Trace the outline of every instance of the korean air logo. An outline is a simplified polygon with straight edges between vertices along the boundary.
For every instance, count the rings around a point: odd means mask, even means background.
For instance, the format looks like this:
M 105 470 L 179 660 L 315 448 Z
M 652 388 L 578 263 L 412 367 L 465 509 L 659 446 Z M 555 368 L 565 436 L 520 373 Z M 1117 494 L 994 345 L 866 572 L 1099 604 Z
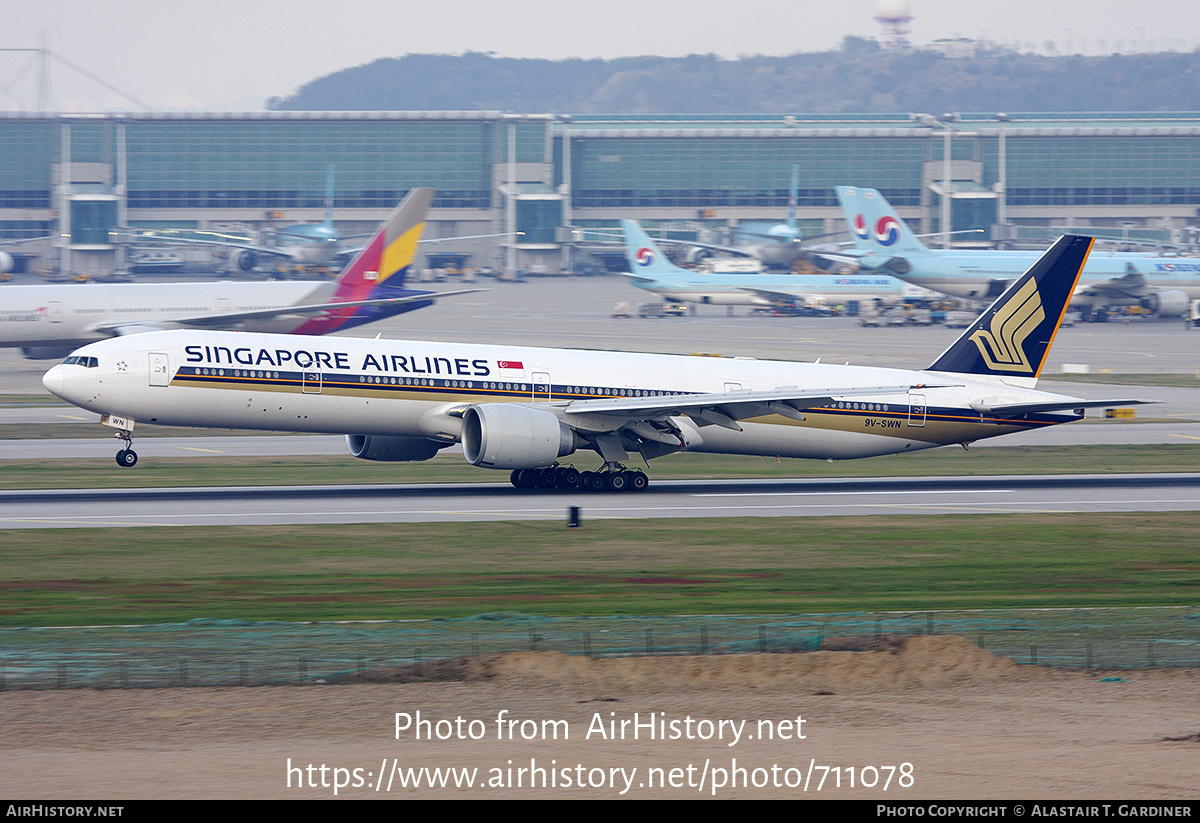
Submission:
M 643 247 L 636 251 L 635 258 L 638 265 L 644 267 L 650 267 L 656 260 L 656 255 L 653 250 Z
M 863 214 L 859 213 L 854 217 L 852 229 L 855 235 L 860 239 L 865 240 L 869 238 L 869 232 L 867 228 L 866 221 Z
M 884 246 L 890 246 L 896 243 L 900 237 L 900 228 L 898 220 L 894 217 L 890 216 L 883 216 L 877 221 L 874 227 L 874 237 L 877 242 Z

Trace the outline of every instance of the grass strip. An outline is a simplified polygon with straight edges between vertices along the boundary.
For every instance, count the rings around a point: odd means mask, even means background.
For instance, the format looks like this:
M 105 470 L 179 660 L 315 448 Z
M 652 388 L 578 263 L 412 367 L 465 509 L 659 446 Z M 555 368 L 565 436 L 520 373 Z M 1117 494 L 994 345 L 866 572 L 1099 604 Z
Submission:
M 196 618 L 301 621 L 454 617 L 502 610 L 557 616 L 806 613 L 828 611 L 1194 605 L 1200 592 L 1200 563 L 1195 554 L 1196 513 L 1060 514 L 830 518 L 751 518 L 626 521 L 588 521 L 585 508 L 583 528 L 569 530 L 559 523 L 533 522 L 319 526 L 0 531 L 0 626 L 139 624 L 185 621 Z
M 830 462 L 690 453 L 673 455 L 652 462 L 649 472 L 652 481 L 669 479 L 808 478 L 919 476 L 979 476 L 1021 474 L 1128 473 L 1194 471 L 1200 466 L 1200 443 L 1193 444 L 1099 445 L 1060 447 L 988 447 L 969 450 L 949 448 L 863 460 Z M 0 473 L 0 489 L 96 488 L 128 488 L 231 485 L 378 484 L 463 482 L 508 483 L 508 472 L 482 470 L 468 465 L 459 454 L 444 454 L 422 463 L 381 463 L 357 460 L 347 456 L 201 456 L 181 458 L 143 458 L 135 469 L 121 469 L 111 458 L 6 460 Z M 592 469 L 596 460 L 580 459 L 575 465 Z

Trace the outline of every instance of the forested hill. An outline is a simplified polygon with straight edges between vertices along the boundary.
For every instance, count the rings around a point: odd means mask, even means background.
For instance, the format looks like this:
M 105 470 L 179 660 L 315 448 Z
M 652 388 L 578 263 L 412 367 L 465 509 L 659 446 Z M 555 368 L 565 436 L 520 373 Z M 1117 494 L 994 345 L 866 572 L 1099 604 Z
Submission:
M 557 61 L 503 58 L 478 52 L 460 56 L 419 54 L 379 60 L 312 80 L 292 96 L 267 101 L 271 110 L 503 110 L 519 112 L 696 113 L 906 112 L 1073 111 L 1200 111 L 1200 52 L 1117 55 L 1102 57 L 1025 55 L 999 51 L 966 57 L 949 57 L 930 50 L 884 51 L 872 41 L 848 37 L 839 51 L 776 57 L 753 56 L 727 61 L 710 55 Z

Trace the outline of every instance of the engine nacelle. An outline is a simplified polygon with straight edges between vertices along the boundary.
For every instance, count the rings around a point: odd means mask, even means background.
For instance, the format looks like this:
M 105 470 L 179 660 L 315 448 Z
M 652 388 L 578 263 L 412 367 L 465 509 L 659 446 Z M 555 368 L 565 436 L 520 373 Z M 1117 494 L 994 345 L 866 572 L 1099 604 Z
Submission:
M 15 261 L 12 255 L 6 252 L 0 251 L 0 272 L 10 272 L 14 267 Z
M 255 252 L 247 249 L 239 249 L 231 252 L 230 257 L 231 266 L 241 272 L 250 272 L 254 270 L 258 263 L 258 257 Z
M 1186 292 L 1179 290 L 1168 290 L 1149 295 L 1141 301 L 1143 307 L 1161 316 L 1172 317 L 1183 315 L 1187 312 L 1190 306 L 1190 299 Z
M 433 440 L 417 437 L 366 435 L 347 435 L 346 439 L 348 451 L 355 457 L 368 460 L 389 462 L 422 461 L 433 458 L 439 450 L 449 445 Z
M 577 447 L 575 433 L 551 412 L 510 404 L 483 404 L 469 407 L 463 416 L 462 442 L 465 458 L 471 465 L 499 469 L 544 468 L 552 465 L 557 458 L 574 452 Z

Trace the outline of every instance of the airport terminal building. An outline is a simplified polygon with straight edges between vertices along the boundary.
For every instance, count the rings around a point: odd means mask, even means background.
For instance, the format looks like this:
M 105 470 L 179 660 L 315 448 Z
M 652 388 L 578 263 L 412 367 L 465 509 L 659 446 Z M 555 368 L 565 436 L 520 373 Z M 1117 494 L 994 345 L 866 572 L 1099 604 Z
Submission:
M 53 244 L 8 247 L 28 267 L 103 272 L 123 265 L 126 249 L 114 227 L 194 229 L 256 237 L 289 224 L 320 221 L 328 166 L 335 167 L 334 215 L 342 233 L 369 232 L 412 187 L 432 186 L 438 190 L 426 237 L 502 236 L 424 245 L 424 266 L 465 264 L 502 270 L 555 271 L 597 265 L 617 220 L 630 217 L 675 238 L 720 241 L 722 233 L 742 222 L 784 219 L 791 167 L 799 164 L 798 214 L 806 236 L 846 231 L 833 188 L 844 184 L 878 188 L 917 232 L 982 229 L 983 233 L 953 235 L 957 244 L 1042 242 L 1067 227 L 1118 238 L 1190 244 L 1200 223 L 1200 113 L 881 115 L 573 115 L 447 111 L 393 112 L 118 113 L 90 115 L 0 114 L 0 240 L 58 234 Z

